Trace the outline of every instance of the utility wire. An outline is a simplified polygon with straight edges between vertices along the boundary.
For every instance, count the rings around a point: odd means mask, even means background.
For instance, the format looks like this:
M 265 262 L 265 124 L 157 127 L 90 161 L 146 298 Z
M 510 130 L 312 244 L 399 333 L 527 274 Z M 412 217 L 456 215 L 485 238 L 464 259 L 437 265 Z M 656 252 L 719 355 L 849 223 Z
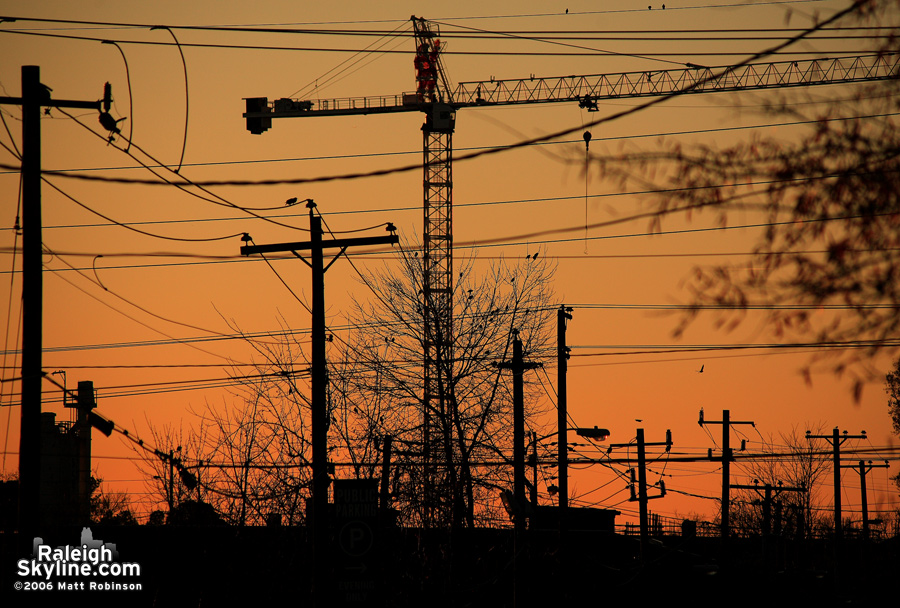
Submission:
M 151 183 L 158 185 L 164 184 L 174 186 L 186 193 L 216 205 L 227 207 L 242 211 L 253 217 L 276 225 L 294 230 L 304 230 L 304 229 L 282 223 L 258 214 L 254 211 L 278 209 L 282 209 L 284 206 L 255 209 L 238 205 L 229 201 L 205 188 L 204 185 L 193 181 L 176 172 L 160 162 L 148 152 L 135 143 L 129 141 L 129 145 L 134 147 L 162 168 L 175 174 L 179 180 L 183 180 L 185 184 L 176 183 L 160 175 L 149 166 L 145 164 L 132 154 L 127 152 L 126 154 L 139 163 L 162 181 L 151 181 Z M 99 134 L 70 114 L 61 109 L 61 112 L 95 136 L 109 143 L 108 139 Z M 199 195 L 187 189 L 186 186 L 193 186 L 212 197 L 208 198 Z M 125 152 L 120 147 L 114 146 L 118 150 Z M 44 174 L 50 173 L 44 170 Z
M 822 120 L 804 120 L 737 126 L 625 135 L 593 138 L 592 142 L 616 141 L 710 133 L 716 133 L 788 126 L 821 125 Z M 274 158 L 253 160 L 217 161 L 186 163 L 184 167 L 200 167 L 271 163 L 353 159 L 386 156 L 420 155 L 422 151 L 402 151 L 363 153 L 287 158 Z M 138 166 L 124 166 L 90 167 L 71 169 L 54 169 L 55 173 L 83 173 L 95 171 L 118 171 L 123 170 L 167 168 L 163 165 L 150 165 L 142 164 Z M 847 121 L 874 118 L 885 118 L 900 115 L 897 111 L 888 113 L 872 114 L 828 118 L 826 122 L 837 121 Z M 420 210 L 418 206 L 403 208 L 361 209 L 347 211 L 331 211 L 330 215 L 403 210 Z M 545 146 L 583 144 L 583 139 L 578 139 L 544 142 L 534 145 Z M 857 98 L 829 99 L 820 101 L 788 103 L 784 105 L 801 105 L 811 103 L 835 103 L 847 101 L 857 101 Z M 482 204 L 503 204 L 517 201 L 495 201 L 480 203 L 465 203 L 455 204 L 456 208 Z M 491 148 L 489 146 L 471 146 L 456 149 L 457 153 Z M 283 209 L 282 205 L 272 207 L 250 208 L 257 211 Z M 19 168 L 3 165 L 10 172 L 19 172 Z M 7 148 L 17 159 L 20 157 Z M 45 228 L 53 228 L 57 226 L 45 226 Z
M 155 26 L 150 29 L 165 29 L 172 37 L 180 55 L 183 68 L 185 100 L 184 127 L 184 135 L 180 161 L 177 168 L 174 172 L 179 174 L 183 164 L 188 136 L 189 106 L 189 91 L 188 87 L 189 81 L 187 67 L 182 47 L 178 39 L 172 29 L 166 26 Z M 129 146 L 132 144 L 129 139 Z
M 109 289 L 99 281 L 99 279 L 94 280 L 73 266 L 60 255 L 49 248 L 45 243 L 44 249 L 49 253 L 58 259 L 72 270 L 76 271 L 80 276 L 103 289 L 104 291 L 144 313 L 163 321 L 184 327 L 197 330 L 218 336 L 227 337 L 225 333 L 178 321 L 159 315 L 145 308 Z M 48 269 L 54 272 L 54 269 Z
M 107 307 L 138 324 L 152 331 L 168 338 L 174 343 L 182 344 L 206 354 L 229 361 L 227 357 L 206 350 L 189 342 L 182 340 L 151 326 L 106 302 L 95 296 L 61 275 L 54 274 L 59 278 L 78 290 Z M 43 352 L 49 352 L 45 348 Z
M 171 25 L 155 26 L 181 30 L 263 33 L 316 33 L 320 32 L 345 34 L 360 30 L 325 30 L 285 29 L 287 25 L 300 26 L 375 23 L 400 23 L 401 27 L 410 20 L 403 20 L 368 20 L 307 22 L 284 24 L 276 24 L 282 27 L 274 27 L 267 24 L 258 24 L 242 25 L 238 24 L 218 25 Z M 543 13 L 530 14 L 522 13 L 503 15 L 458 16 L 438 17 L 438 21 L 474 20 L 519 18 L 552 17 L 568 18 L 572 16 L 634 12 L 648 12 L 642 8 L 624 9 Z M 12 16 L 0 16 L 0 22 L 28 22 L 98 26 L 118 28 L 130 28 L 142 30 L 153 28 L 154 24 L 127 22 L 117 22 Z M 669 7 L 669 10 L 694 10 L 698 9 L 747 7 L 756 8 L 763 6 L 797 4 L 820 3 L 826 0 L 782 0 L 773 1 L 700 5 L 676 7 Z M 796 31 L 801 28 L 764 28 L 780 31 Z M 372 33 L 382 35 L 393 33 L 397 29 L 390 32 L 379 30 Z
M 163 240 L 182 242 L 208 242 L 224 240 L 240 237 L 243 233 L 237 233 L 214 237 L 198 238 L 176 237 L 152 233 L 118 221 L 98 211 L 83 203 L 54 184 L 47 177 L 45 172 L 41 177 L 42 181 L 63 196 L 87 211 L 107 221 L 112 224 L 133 232 L 146 236 Z

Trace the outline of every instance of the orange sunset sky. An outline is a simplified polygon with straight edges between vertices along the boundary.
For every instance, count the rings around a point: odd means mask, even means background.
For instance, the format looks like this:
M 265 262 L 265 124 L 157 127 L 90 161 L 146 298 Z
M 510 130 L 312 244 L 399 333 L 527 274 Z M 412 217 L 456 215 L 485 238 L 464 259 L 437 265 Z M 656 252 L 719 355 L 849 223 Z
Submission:
M 689 62 L 713 66 L 733 64 L 782 40 L 721 32 L 754 28 L 803 28 L 848 6 L 846 1 L 750 2 L 667 2 L 665 7 L 634 2 L 368 2 L 60 1 L 0 2 L 0 14 L 20 20 L 0 23 L 0 96 L 20 96 L 22 65 L 37 65 L 56 99 L 97 100 L 109 81 L 124 134 L 156 160 L 191 180 L 283 180 L 358 173 L 422 162 L 422 115 L 415 113 L 277 120 L 263 135 L 250 135 L 242 117 L 245 97 L 336 98 L 414 91 L 412 38 L 154 29 L 153 25 L 339 29 L 410 32 L 410 14 L 436 21 L 443 31 L 617 31 L 625 38 L 581 41 L 578 49 L 516 36 L 448 38 L 444 63 L 451 82 L 672 69 Z M 500 256 L 516 262 L 536 252 L 555 263 L 554 300 L 574 308 L 567 335 L 572 351 L 568 379 L 569 411 L 578 425 L 608 427 L 613 443 L 627 443 L 644 427 L 648 441 L 662 441 L 671 428 L 675 455 L 702 456 L 721 445 L 721 427 L 697 425 L 699 409 L 712 421 L 730 409 L 732 419 L 756 423 L 734 428 L 731 442 L 757 452 L 792 430 L 867 432 L 868 439 L 848 442 L 843 449 L 865 449 L 856 459 L 891 460 L 891 469 L 874 469 L 867 478 L 870 518 L 898 507 L 897 459 L 882 378 L 892 367 L 891 352 L 876 357 L 859 403 L 853 400 L 850 379 L 821 371 L 807 384 L 799 370 L 817 353 L 809 348 L 717 350 L 717 346 L 778 343 L 757 311 L 728 333 L 717 328 L 717 312 L 701 315 L 678 340 L 672 336 L 679 318 L 671 306 L 688 300 L 684 282 L 696 266 L 745 261 L 763 230 L 759 214 L 737 210 L 723 227 L 714 214 L 666 217 L 655 231 L 646 218 L 605 226 L 590 226 L 651 210 L 654 199 L 586 167 L 581 125 L 642 103 L 626 98 L 602 103 L 596 115 L 569 103 L 461 109 L 453 142 L 457 154 L 579 127 L 551 142 L 455 163 L 453 181 L 455 257 L 476 256 L 476 271 Z M 98 411 L 138 437 L 150 439 L 150 425 L 188 428 L 209 403 L 228 407 L 228 365 L 253 361 L 252 349 L 238 339 L 198 340 L 223 334 L 309 329 L 310 317 L 262 260 L 239 257 L 240 233 L 251 233 L 256 243 L 306 240 L 308 219 L 301 205 L 261 213 L 284 223 L 281 227 L 168 186 L 100 183 L 53 176 L 43 185 L 44 297 L 44 370 L 64 370 L 68 388 L 90 379 L 98 389 Z M 640 151 L 675 142 L 724 146 L 753 137 L 798 138 L 808 127 L 762 111 L 776 99 L 811 117 L 828 100 L 853 98 L 861 85 L 833 85 L 800 89 L 684 96 L 591 129 L 593 155 Z M 291 197 L 313 198 L 332 230 L 352 230 L 393 222 L 403 240 L 415 246 L 422 234 L 422 170 L 361 179 L 258 186 L 216 186 L 211 191 L 238 207 L 278 207 Z M 122 178 L 152 179 L 124 150 L 124 139 L 108 145 L 93 110 L 69 111 L 83 126 L 56 109 L 42 119 L 43 168 Z M 2 378 L 18 377 L 22 239 L 13 228 L 18 211 L 19 172 L 0 168 L 0 292 L 6 328 Z M 715 517 L 721 479 L 717 462 L 680 463 L 656 461 L 650 481 L 663 475 L 670 495 L 650 505 L 660 515 Z M 122 436 L 93 434 L 94 468 L 108 492 L 129 492 L 140 516 L 161 505 L 147 490 L 136 452 Z M 569 489 L 575 504 L 617 508 L 629 519 L 638 510 L 619 471 L 598 465 L 573 471 Z M 328 324 L 341 325 L 352 300 L 370 297 L 349 262 L 339 259 L 325 276 Z M 3 475 L 18 471 L 19 383 L 3 382 L 0 412 Z M 872 39 L 800 41 L 773 59 L 778 61 L 876 51 Z M 310 272 L 300 261 L 286 258 L 273 263 L 296 294 L 310 298 Z M 4 104 L 0 140 L 7 149 L 21 149 L 21 109 Z M 844 516 L 861 517 L 860 476 L 843 472 Z M 549 412 L 540 431 L 553 431 L 556 369 L 546 369 L 542 404 Z M 356 267 L 369 270 L 394 263 L 391 254 L 368 255 L 351 251 Z M 717 30 L 692 41 L 654 39 L 650 31 Z M 46 382 L 44 409 L 65 420 L 60 389 Z M 752 482 L 740 462 L 732 468 L 732 483 Z M 819 491 L 821 507 L 831 505 L 829 476 Z M 0 149 L 3 165 L 19 166 L 10 150 Z M 665 175 L 645 175 L 649 183 L 667 184 Z M 98 214 L 154 235 L 130 231 Z M 896 10 L 885 25 L 900 25 Z

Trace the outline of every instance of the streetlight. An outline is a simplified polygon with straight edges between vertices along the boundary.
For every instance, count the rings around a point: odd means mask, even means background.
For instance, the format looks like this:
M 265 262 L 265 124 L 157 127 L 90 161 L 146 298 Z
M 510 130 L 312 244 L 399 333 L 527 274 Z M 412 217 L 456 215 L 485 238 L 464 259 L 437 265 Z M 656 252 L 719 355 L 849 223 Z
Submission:
M 606 440 L 610 434 L 610 430 L 599 428 L 596 425 L 592 428 L 578 428 L 574 429 L 577 435 L 591 440 L 602 441 Z
M 570 427 L 563 430 L 563 435 L 569 431 L 573 431 L 580 437 L 593 441 L 604 441 L 611 435 L 610 430 L 596 426 L 590 427 Z M 559 493 L 558 503 L 562 510 L 567 507 L 567 496 L 563 496 L 562 489 L 568 487 L 563 480 L 567 474 L 567 464 L 568 460 L 567 456 L 558 460 L 558 475 L 559 487 L 549 486 L 550 494 Z M 537 439 L 536 433 L 532 432 L 532 436 L 529 446 L 533 446 L 534 472 L 534 488 L 532 496 L 532 502 L 536 502 L 537 482 L 537 444 L 549 438 L 558 436 L 561 432 L 557 431 Z M 565 454 L 568 449 L 567 445 L 560 445 L 560 451 Z

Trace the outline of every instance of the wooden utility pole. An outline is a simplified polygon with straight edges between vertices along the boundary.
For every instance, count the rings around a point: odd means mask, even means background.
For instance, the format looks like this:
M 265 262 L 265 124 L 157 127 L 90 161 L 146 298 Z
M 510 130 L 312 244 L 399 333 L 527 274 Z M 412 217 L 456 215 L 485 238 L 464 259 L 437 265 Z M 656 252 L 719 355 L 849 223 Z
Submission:
M 383 522 L 388 522 L 388 512 L 390 508 L 390 468 L 393 436 L 389 434 L 384 436 L 382 446 L 382 461 L 380 506 L 383 517 Z
M 768 482 L 761 487 L 756 479 L 754 485 L 735 484 L 730 486 L 731 489 L 742 489 L 753 490 L 762 497 L 762 511 L 763 519 L 762 524 L 763 554 L 767 564 L 774 565 L 776 553 L 770 541 L 772 534 L 772 509 L 774 501 L 782 492 L 804 492 L 808 489 L 804 487 L 791 487 L 785 486 L 780 482 L 774 486 Z M 776 521 L 780 523 L 780 517 L 776 512 Z M 775 535 L 781 534 L 776 530 Z
M 731 421 L 729 410 L 723 410 L 723 417 L 721 421 L 704 421 L 703 412 L 701 408 L 698 424 L 702 426 L 706 424 L 721 424 L 723 428 L 722 439 L 722 454 L 721 458 L 722 466 L 721 534 L 723 543 L 727 543 L 730 531 L 730 520 L 729 516 L 730 510 L 730 463 L 733 459 L 733 452 L 730 446 L 730 427 L 736 425 L 752 425 L 755 429 L 755 423 L 751 421 Z
M 22 537 L 28 539 L 35 535 L 41 520 L 40 489 L 41 449 L 40 435 L 42 367 L 42 212 L 41 189 L 41 131 L 40 120 L 42 108 L 66 108 L 108 110 L 111 100 L 108 86 L 103 101 L 52 100 L 50 94 L 51 89 L 40 83 L 40 66 L 22 66 L 22 98 L 0 97 L 0 104 L 22 105 L 22 232 L 23 236 L 22 339 L 22 397 L 19 458 L 19 524 Z
M 513 357 L 511 362 L 503 362 L 499 364 L 499 369 L 510 369 L 513 374 L 513 434 L 514 448 L 513 452 L 514 476 L 514 496 L 516 505 L 515 528 L 518 537 L 524 532 L 525 524 L 525 518 L 524 509 L 526 504 L 525 485 L 525 452 L 524 407 L 524 370 L 537 368 L 540 364 L 524 361 L 523 346 L 517 330 L 513 330 Z
M 638 428 L 636 434 L 636 438 L 638 453 L 638 486 L 639 514 L 641 549 L 642 555 L 644 555 L 649 539 L 648 500 L 665 497 L 665 483 L 660 480 L 661 493 L 654 496 L 648 496 L 647 489 L 646 460 L 646 446 L 665 446 L 666 452 L 670 451 L 672 444 L 671 431 L 666 431 L 666 442 L 645 442 L 643 428 Z
M 845 430 L 841 436 L 838 427 L 835 427 L 831 435 L 812 435 L 810 431 L 807 431 L 806 436 L 807 440 L 814 439 L 825 439 L 833 446 L 834 494 L 834 532 L 836 541 L 840 542 L 842 535 L 842 529 L 841 514 L 842 510 L 841 501 L 841 487 L 840 474 L 841 464 L 840 447 L 847 439 L 865 439 L 866 435 L 864 431 L 859 435 L 851 435 Z
M 638 428 L 636 432 L 638 467 L 637 480 L 632 469 L 632 501 L 637 500 L 639 504 L 639 515 L 641 550 L 643 556 L 649 537 L 648 501 L 653 499 L 662 498 L 666 494 L 664 482 L 660 481 L 660 494 L 653 496 L 647 495 L 646 458 L 646 446 L 665 446 L 666 453 L 671 450 L 672 442 L 671 430 L 666 430 L 666 440 L 662 442 L 646 442 L 644 436 L 644 428 Z M 610 451 L 615 448 L 630 448 L 635 444 L 629 443 L 609 444 Z M 633 485 L 638 485 L 636 493 Z
M 557 448 L 559 496 L 559 515 L 561 532 L 565 534 L 568 503 L 568 485 L 567 466 L 568 454 L 567 429 L 568 425 L 567 414 L 567 363 L 569 356 L 569 351 L 566 340 L 567 321 L 572 319 L 571 309 L 561 305 L 557 315 L 558 359 L 558 443 Z
M 867 463 L 863 460 L 859 460 L 857 465 L 840 465 L 844 468 L 850 468 L 855 470 L 859 473 L 860 477 L 861 503 L 862 507 L 862 532 L 864 540 L 868 540 L 870 534 L 868 512 L 867 491 L 866 476 L 873 468 L 889 468 L 889 464 L 886 460 L 884 464 L 874 465 L 871 460 Z
M 260 254 L 289 251 L 312 268 L 312 437 L 313 483 L 310 515 L 313 531 L 313 554 L 314 568 L 313 593 L 315 605 L 323 605 L 327 556 L 327 496 L 329 481 L 327 465 L 327 435 L 328 417 L 326 392 L 327 378 L 325 350 L 326 336 L 324 287 L 324 275 L 334 262 L 352 246 L 396 244 L 398 240 L 393 224 L 388 224 L 389 236 L 336 239 L 323 243 L 322 217 L 315 213 L 316 204 L 308 198 L 306 206 L 309 210 L 310 231 L 311 241 L 262 245 L 246 245 L 239 248 L 242 255 Z M 328 264 L 324 265 L 324 248 L 341 249 Z M 309 250 L 311 261 L 305 259 L 296 252 Z M 242 238 L 244 242 L 252 242 L 246 233 Z

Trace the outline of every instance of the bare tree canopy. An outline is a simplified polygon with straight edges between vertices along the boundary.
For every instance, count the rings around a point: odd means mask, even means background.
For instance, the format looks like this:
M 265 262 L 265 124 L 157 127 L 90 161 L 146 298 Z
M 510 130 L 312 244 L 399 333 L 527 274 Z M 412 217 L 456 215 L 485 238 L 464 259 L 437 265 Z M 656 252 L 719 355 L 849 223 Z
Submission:
M 362 279 L 371 292 L 366 299 L 357 299 L 349 315 L 350 325 L 359 328 L 340 344 L 341 359 L 332 363 L 330 375 L 333 425 L 332 433 L 340 437 L 354 463 L 370 461 L 383 438 L 391 435 L 397 447 L 393 490 L 404 521 L 422 523 L 425 509 L 437 511 L 437 523 L 473 526 L 477 519 L 491 516 L 498 490 L 509 486 L 512 438 L 512 392 L 509 378 L 503 375 L 496 365 L 510 357 L 514 330 L 523 342 L 526 358 L 542 362 L 552 355 L 549 342 L 552 336 L 548 321 L 556 307 L 550 286 L 554 267 L 536 255 L 517 262 L 496 261 L 482 274 L 476 274 L 474 259 L 462 260 L 453 285 L 453 324 L 449 355 L 438 376 L 444 400 L 429 402 L 423 396 L 425 324 L 422 281 L 422 258 L 416 253 L 404 253 L 399 269 L 386 267 Z M 431 478 L 426 467 L 427 440 L 438 446 Z M 425 419 L 432 421 L 437 437 L 424 437 Z M 535 399 L 528 399 L 527 417 L 536 416 Z
M 498 515 L 499 491 L 511 485 L 512 441 L 512 380 L 496 365 L 509 359 L 514 331 L 523 343 L 526 358 L 537 363 L 553 359 L 549 321 L 556 308 L 551 289 L 554 265 L 536 255 L 515 261 L 495 261 L 476 273 L 476 259 L 459 260 L 453 288 L 452 356 L 445 361 L 439 377 L 446 400 L 428 403 L 423 394 L 425 322 L 422 283 L 422 257 L 409 251 L 397 263 L 361 276 L 362 293 L 348 311 L 346 329 L 329 330 L 328 370 L 329 458 L 334 478 L 374 479 L 380 475 L 386 437 L 393 441 L 390 482 L 390 498 L 403 524 L 422 525 L 424 510 L 434 511 L 436 526 L 472 526 Z M 189 498 L 211 504 L 226 522 L 241 525 L 265 523 L 273 514 L 288 526 L 303 523 L 311 485 L 311 413 L 306 380 L 309 369 L 306 335 L 286 328 L 283 334 L 247 340 L 258 356 L 253 373 L 235 370 L 234 401 L 208 406 L 196 415 L 196 425 L 187 436 L 171 428 L 155 429 L 153 435 L 163 457 L 146 461 L 153 474 L 151 492 L 167 502 L 170 511 Z M 526 382 L 526 418 L 533 427 L 540 412 L 538 393 L 545 392 L 534 373 Z M 430 417 L 440 437 L 431 475 L 426 474 L 424 418 Z M 190 463 L 200 482 L 192 493 L 169 465 L 168 454 Z
M 731 521 L 738 534 L 749 535 L 775 533 L 802 538 L 809 532 L 829 528 L 830 516 L 819 513 L 822 505 L 819 489 L 821 478 L 831 471 L 829 461 L 820 455 L 821 448 L 794 427 L 789 433 L 780 433 L 780 442 L 772 438 L 761 441 L 761 452 L 772 454 L 791 454 L 789 459 L 761 459 L 748 465 L 743 472 L 759 487 L 742 489 L 738 492 L 732 505 Z M 806 431 L 819 435 L 827 431 L 821 423 L 814 426 L 808 424 Z M 764 505 L 766 485 L 768 485 L 770 505 Z

